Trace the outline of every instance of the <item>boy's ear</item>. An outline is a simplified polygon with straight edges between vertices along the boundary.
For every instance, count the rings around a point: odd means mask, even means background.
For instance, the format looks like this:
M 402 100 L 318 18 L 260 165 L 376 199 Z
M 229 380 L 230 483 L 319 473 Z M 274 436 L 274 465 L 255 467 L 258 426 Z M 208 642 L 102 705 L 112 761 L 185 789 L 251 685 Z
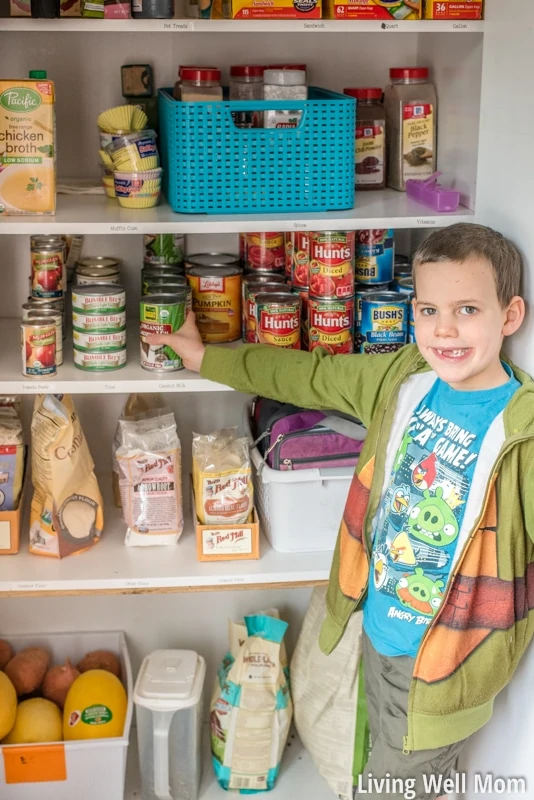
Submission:
M 516 295 L 512 299 L 506 311 L 506 314 L 502 332 L 504 336 L 509 336 L 516 332 L 520 327 L 524 319 L 526 311 L 524 299 Z

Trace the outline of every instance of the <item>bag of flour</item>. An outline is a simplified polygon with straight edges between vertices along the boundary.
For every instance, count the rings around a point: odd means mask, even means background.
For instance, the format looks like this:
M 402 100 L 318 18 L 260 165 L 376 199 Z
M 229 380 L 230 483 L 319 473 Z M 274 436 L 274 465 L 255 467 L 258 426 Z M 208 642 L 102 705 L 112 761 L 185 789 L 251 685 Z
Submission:
M 211 703 L 210 715 L 212 761 L 217 779 L 222 788 L 246 793 L 272 790 L 277 778 L 292 719 L 292 706 L 288 682 L 282 665 L 280 648 L 288 624 L 272 616 L 245 616 L 247 637 L 235 658 L 228 652 L 218 672 Z
M 65 395 L 60 399 L 53 395 L 37 395 L 35 402 L 31 430 L 32 480 L 34 489 L 30 518 L 30 552 L 48 556 L 62 557 L 87 549 L 99 540 L 104 524 L 102 498 L 94 472 L 94 464 L 71 396 Z

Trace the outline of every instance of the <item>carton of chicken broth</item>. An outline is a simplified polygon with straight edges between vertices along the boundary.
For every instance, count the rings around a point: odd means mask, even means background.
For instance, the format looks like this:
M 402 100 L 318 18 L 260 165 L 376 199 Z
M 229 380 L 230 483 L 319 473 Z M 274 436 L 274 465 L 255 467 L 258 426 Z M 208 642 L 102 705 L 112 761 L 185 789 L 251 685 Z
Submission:
M 401 21 L 406 20 L 418 20 L 422 18 L 422 0 L 324 0 L 324 19 L 352 19 Z
M 15 215 L 54 214 L 56 200 L 54 83 L 48 80 L 0 80 L 0 214 Z

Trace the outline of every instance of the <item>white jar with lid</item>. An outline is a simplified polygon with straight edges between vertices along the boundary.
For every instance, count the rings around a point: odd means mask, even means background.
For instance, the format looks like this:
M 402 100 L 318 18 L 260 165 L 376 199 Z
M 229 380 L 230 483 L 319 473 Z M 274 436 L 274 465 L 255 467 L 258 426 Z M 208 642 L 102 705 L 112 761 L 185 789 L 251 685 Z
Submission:
M 264 71 L 264 99 L 277 101 L 286 100 L 293 100 L 298 101 L 307 100 L 308 94 L 306 83 L 306 73 L 301 70 L 277 69 L 269 69 Z M 298 127 L 302 115 L 301 111 L 271 109 L 264 112 L 264 128 L 287 128 Z

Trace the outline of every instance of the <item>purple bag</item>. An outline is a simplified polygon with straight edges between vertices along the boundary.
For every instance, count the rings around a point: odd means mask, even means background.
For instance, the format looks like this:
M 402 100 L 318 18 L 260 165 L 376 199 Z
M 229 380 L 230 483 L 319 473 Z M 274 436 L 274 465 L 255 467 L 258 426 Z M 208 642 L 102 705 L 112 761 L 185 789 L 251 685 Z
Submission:
M 269 467 L 279 470 L 294 470 L 315 468 L 355 466 L 366 435 L 366 430 L 356 418 L 337 412 L 327 412 L 307 410 L 265 398 L 256 398 L 253 408 L 253 427 L 256 437 L 254 445 L 258 447 Z

